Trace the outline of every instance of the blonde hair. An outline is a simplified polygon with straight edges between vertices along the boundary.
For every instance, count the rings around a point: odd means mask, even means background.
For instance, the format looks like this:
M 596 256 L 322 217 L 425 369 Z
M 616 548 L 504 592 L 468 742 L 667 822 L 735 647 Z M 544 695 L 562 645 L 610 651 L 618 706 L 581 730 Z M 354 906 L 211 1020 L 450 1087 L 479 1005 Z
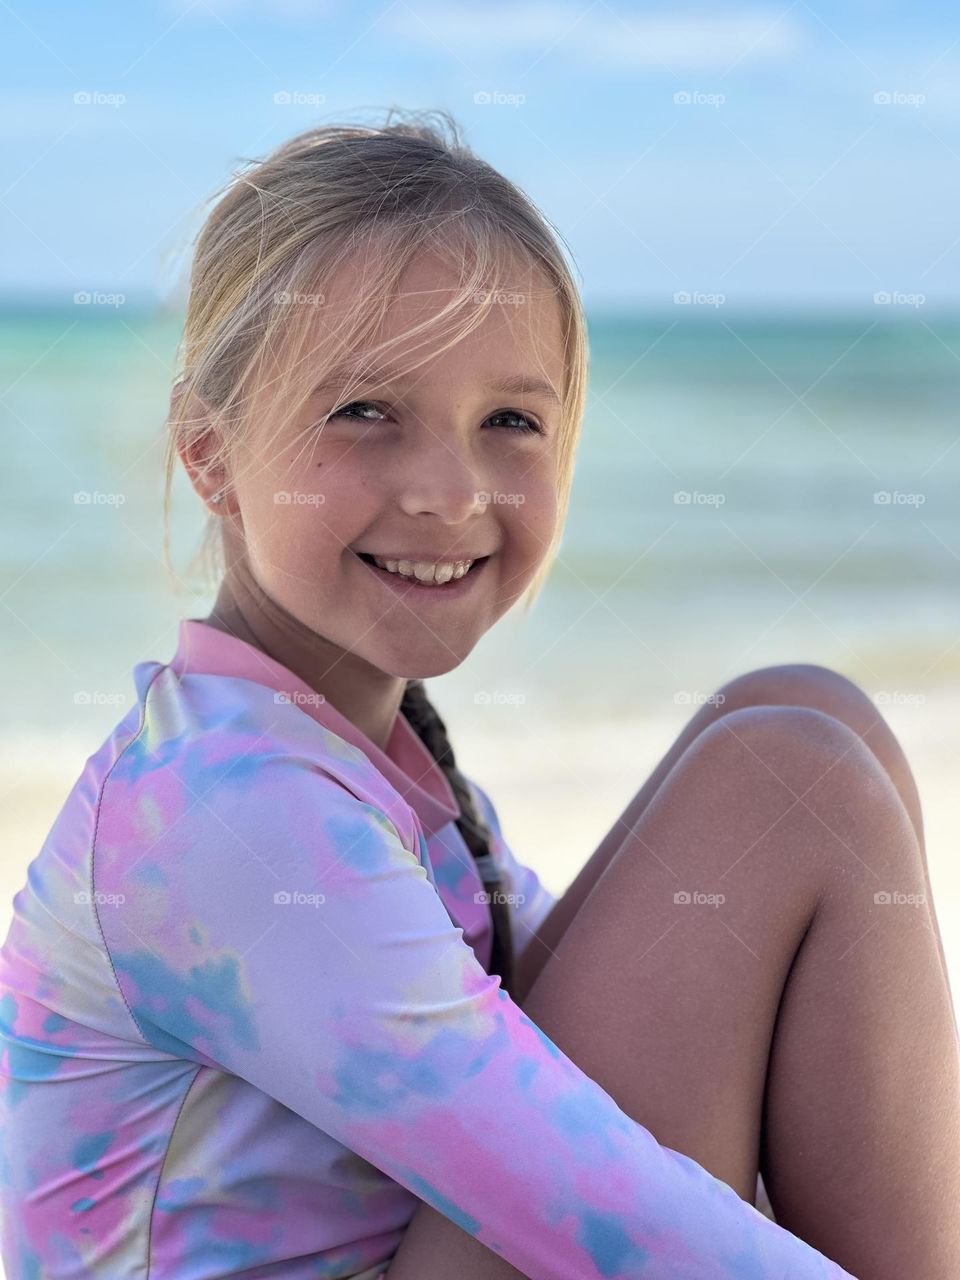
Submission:
M 586 393 L 588 338 L 578 291 L 553 229 L 525 194 L 462 143 L 457 124 L 447 112 L 406 113 L 411 119 L 392 124 L 393 107 L 382 126 L 330 125 L 304 130 L 234 177 L 208 215 L 196 239 L 187 309 L 167 427 L 163 508 L 163 554 L 169 572 L 169 502 L 179 446 L 206 433 L 215 419 L 219 451 L 206 455 L 210 469 L 236 464 L 236 448 L 256 429 L 259 439 L 247 457 L 263 457 L 259 432 L 273 425 L 277 439 L 332 369 L 344 369 L 342 403 L 364 375 L 350 355 L 375 338 L 403 270 L 425 250 L 438 254 L 459 273 L 459 288 L 452 300 L 413 334 L 432 358 L 436 333 L 445 333 L 444 352 L 480 325 L 492 306 L 525 301 L 511 285 L 510 270 L 526 265 L 558 300 L 565 359 L 557 443 L 557 519 L 555 533 L 522 603 L 528 610 L 544 584 L 558 549 L 567 508 Z M 500 872 L 490 853 L 490 831 L 481 816 L 469 781 L 457 768 L 444 725 L 419 679 L 409 681 L 400 707 L 448 777 L 460 809 L 457 825 L 490 894 L 494 933 L 491 966 L 509 991 L 513 959 L 510 912 L 499 892 Z M 354 264 L 353 305 L 337 334 L 337 346 L 318 349 L 310 331 L 326 284 L 348 259 Z M 210 513 L 200 553 L 216 579 L 224 570 L 223 520 Z M 381 344 L 368 359 L 390 354 L 391 344 Z M 253 413 L 254 402 L 265 397 L 266 409 Z

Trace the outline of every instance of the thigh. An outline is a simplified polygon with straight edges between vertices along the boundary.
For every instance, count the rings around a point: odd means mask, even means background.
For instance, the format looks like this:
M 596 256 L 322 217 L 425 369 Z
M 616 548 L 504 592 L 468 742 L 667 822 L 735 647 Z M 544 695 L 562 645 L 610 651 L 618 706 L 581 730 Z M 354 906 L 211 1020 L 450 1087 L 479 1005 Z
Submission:
M 722 685 L 692 716 L 639 790 L 634 794 L 519 957 L 514 983 L 515 995 L 521 1002 L 596 884 L 675 764 L 703 731 L 721 717 L 746 707 L 768 705 L 805 707 L 825 713 L 849 727 L 871 751 L 891 779 L 912 822 L 921 851 L 924 847 L 922 812 L 916 785 L 904 752 L 889 725 L 867 694 L 848 678 L 824 666 L 797 663 L 772 666 L 749 671 Z M 926 890 L 932 901 L 932 893 L 925 865 Z M 947 968 L 940 943 L 940 953 L 944 974 Z

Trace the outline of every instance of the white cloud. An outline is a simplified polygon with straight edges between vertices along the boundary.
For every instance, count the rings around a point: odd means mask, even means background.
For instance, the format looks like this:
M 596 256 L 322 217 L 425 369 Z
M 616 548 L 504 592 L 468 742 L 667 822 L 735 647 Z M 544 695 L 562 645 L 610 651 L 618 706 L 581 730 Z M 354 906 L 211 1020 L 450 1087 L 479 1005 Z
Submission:
M 613 66 L 623 69 L 658 69 L 668 72 L 722 70 L 739 61 L 766 62 L 794 56 L 805 46 L 805 30 L 789 11 L 768 9 L 709 11 L 667 16 L 620 14 L 601 2 L 588 8 L 538 3 L 485 5 L 481 8 L 445 8 L 431 4 L 398 5 L 378 28 L 409 44 L 432 48 L 441 54 L 445 46 L 469 59 L 470 54 L 522 53 L 527 56 L 567 54 L 598 69 Z

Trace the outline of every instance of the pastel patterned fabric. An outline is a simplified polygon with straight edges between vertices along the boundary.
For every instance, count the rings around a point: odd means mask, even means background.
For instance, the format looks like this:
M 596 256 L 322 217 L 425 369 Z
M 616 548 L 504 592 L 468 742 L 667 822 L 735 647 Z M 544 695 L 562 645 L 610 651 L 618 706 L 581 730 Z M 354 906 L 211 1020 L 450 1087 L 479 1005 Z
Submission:
M 85 766 L 28 873 L 0 959 L 0 1223 L 6 1280 L 221 1280 L 225 1277 L 376 1280 L 387 1268 L 421 1199 L 535 1280 L 820 1280 L 849 1274 L 766 1218 L 691 1159 L 659 1144 L 547 1038 L 488 974 L 492 923 L 473 860 L 454 824 L 457 808 L 447 780 L 401 714 L 384 753 L 291 672 L 246 643 L 194 619 L 184 619 L 174 660 L 134 666 L 135 704 Z M 555 902 L 532 869 L 519 864 L 505 842 L 490 797 L 471 781 L 511 892 L 519 951 Z

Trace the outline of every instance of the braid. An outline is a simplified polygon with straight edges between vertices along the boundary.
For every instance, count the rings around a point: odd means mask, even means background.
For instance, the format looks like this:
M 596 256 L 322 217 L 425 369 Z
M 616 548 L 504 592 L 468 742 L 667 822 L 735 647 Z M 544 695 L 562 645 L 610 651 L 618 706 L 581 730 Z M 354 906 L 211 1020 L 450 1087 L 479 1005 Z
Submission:
M 502 988 L 510 994 L 513 972 L 513 951 L 509 905 L 498 892 L 502 885 L 502 877 L 490 851 L 490 831 L 478 813 L 474 798 L 466 779 L 457 767 L 444 723 L 428 697 L 422 680 L 412 679 L 407 682 L 400 709 L 446 775 L 458 803 L 460 815 L 455 823 L 474 859 L 488 895 L 493 924 L 493 944 L 489 972 L 500 975 Z

